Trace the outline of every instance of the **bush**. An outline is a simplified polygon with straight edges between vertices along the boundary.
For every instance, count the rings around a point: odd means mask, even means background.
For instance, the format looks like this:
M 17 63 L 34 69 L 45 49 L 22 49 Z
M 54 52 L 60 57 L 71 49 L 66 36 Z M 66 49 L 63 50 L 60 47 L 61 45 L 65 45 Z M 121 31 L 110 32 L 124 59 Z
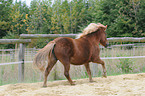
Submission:
M 119 65 L 117 65 L 118 68 L 122 70 L 123 73 L 128 73 L 133 71 L 133 67 L 132 67 L 134 64 L 133 60 L 126 58 L 128 59 L 119 59 L 120 62 Z

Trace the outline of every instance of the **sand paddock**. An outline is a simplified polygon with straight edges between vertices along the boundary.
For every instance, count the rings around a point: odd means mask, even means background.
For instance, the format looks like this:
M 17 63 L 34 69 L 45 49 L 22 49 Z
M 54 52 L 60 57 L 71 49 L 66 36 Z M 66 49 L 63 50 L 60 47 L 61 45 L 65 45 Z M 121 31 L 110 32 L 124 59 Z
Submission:
M 68 80 L 54 81 L 52 82 L 48 81 L 48 87 L 44 88 L 42 86 L 43 82 L 35 83 L 26 83 L 10 84 L 2 86 L 0 86 L 0 96 L 99 96 L 97 95 L 104 96 L 112 96 L 116 95 L 121 96 L 145 96 L 145 73 L 142 73 L 138 74 L 132 74 L 113 76 L 109 76 L 106 78 L 96 77 L 92 79 L 96 82 L 90 83 L 89 84 L 88 78 L 84 79 L 79 79 L 75 80 L 76 85 L 74 86 L 68 85 L 70 84 L 66 81 Z

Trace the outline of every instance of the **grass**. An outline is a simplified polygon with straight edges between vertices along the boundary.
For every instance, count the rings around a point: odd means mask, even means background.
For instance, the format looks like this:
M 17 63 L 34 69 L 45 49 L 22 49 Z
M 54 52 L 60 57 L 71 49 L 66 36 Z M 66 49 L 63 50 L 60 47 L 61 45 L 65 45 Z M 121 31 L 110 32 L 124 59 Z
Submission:
M 106 64 L 107 70 L 107 74 L 108 76 L 115 75 L 125 74 L 140 73 L 145 72 L 145 63 L 144 65 L 145 59 L 143 58 L 139 58 L 137 59 L 114 59 L 104 60 Z M 118 57 L 141 56 L 145 56 L 145 48 L 143 47 L 138 47 L 140 48 L 127 49 L 121 48 L 103 49 L 101 50 L 100 55 L 102 57 Z M 18 65 L 4 65 L 0 66 L 0 85 L 11 84 L 18 83 Z M 32 63 L 29 63 L 25 64 L 25 78 L 24 82 L 28 83 L 37 82 L 43 81 L 43 75 L 40 71 L 36 70 L 32 67 Z M 58 62 L 57 63 L 50 73 L 49 77 L 48 78 L 49 81 L 58 80 L 62 80 L 66 79 L 64 75 L 63 74 L 63 65 Z M 88 76 L 86 72 L 85 67 L 81 65 L 82 66 L 75 66 L 71 65 L 70 74 L 73 79 L 84 78 L 88 78 Z M 102 76 L 102 67 L 103 66 L 92 63 L 90 65 L 93 77 L 98 77 Z M 0 57 L 1 62 L 0 63 L 6 62 L 10 62 L 17 61 L 17 58 L 18 54 L 13 54 L 15 55 L 2 55 Z M 27 50 L 25 53 L 25 60 L 28 61 L 32 61 L 33 58 L 36 52 L 36 50 L 30 49 L 32 50 Z M 8 59 L 12 57 L 10 56 L 14 56 L 13 57 L 13 59 Z M 12 52 L 15 53 L 19 53 L 17 52 Z M 5 54 L 7 53 L 2 53 Z

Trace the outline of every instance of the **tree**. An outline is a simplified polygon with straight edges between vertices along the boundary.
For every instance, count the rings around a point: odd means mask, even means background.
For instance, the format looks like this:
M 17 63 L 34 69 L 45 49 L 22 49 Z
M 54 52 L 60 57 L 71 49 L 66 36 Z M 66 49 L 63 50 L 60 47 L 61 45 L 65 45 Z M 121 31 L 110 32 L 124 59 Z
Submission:
M 0 0 L 0 4 L 1 2 L 0 7 L 0 11 L 1 9 L 0 14 L 0 21 L 10 21 L 8 19 L 11 8 L 11 7 L 13 0 Z
M 11 33 L 15 35 L 17 38 L 20 34 L 24 33 L 27 33 L 28 29 L 27 29 L 29 25 L 27 24 L 28 20 L 27 21 L 29 11 L 28 7 L 27 7 L 25 2 L 17 2 L 11 6 L 11 10 L 9 16 L 10 25 L 10 29 L 9 34 L 11 34 Z
M 10 26 L 10 24 L 8 23 L 10 23 L 8 18 L 10 17 L 8 17 L 11 10 L 11 7 L 13 0 L 1 0 L 0 3 L 0 11 L 1 9 L 0 14 L 0 38 L 1 38 L 7 35 L 7 31 L 9 30 Z
M 145 3 L 144 2 L 143 0 L 114 0 L 116 1 L 112 0 L 102 0 L 99 5 L 100 5 L 99 11 L 97 16 L 98 21 L 103 22 L 103 24 L 104 24 L 108 25 L 108 29 L 107 31 L 108 35 L 113 37 L 116 36 L 142 36 L 144 33 L 142 31 L 143 28 L 141 28 L 141 30 L 140 30 L 139 26 L 140 24 L 138 24 L 140 18 L 137 17 L 139 17 L 138 14 L 142 13 L 142 12 L 138 10 L 142 10 L 142 7 L 140 7 L 140 5 Z M 138 32 L 139 30 L 141 31 L 140 32 Z M 145 5 L 141 5 L 143 6 Z
M 14 0 L 3 0 L 1 1 L 0 2 L 0 8 L 2 9 L 0 12 L 0 31 L 1 38 L 6 35 L 8 36 L 4 38 L 10 38 L 10 36 L 13 38 L 19 38 L 19 35 L 23 33 L 30 34 L 30 33 L 37 34 L 54 34 L 78 33 L 82 31 L 82 29 L 90 23 L 94 22 L 95 23 L 103 23 L 104 25 L 108 25 L 107 34 L 108 32 L 108 37 L 125 36 L 145 36 L 145 27 L 144 23 L 145 19 L 145 11 L 144 13 L 145 8 L 145 4 L 144 0 L 52 0 L 35 0 L 31 1 L 31 3 L 30 7 L 27 6 L 25 2 L 17 2 L 13 4 L 12 1 Z
M 145 23 L 144 25 L 145 17 L 145 10 L 144 12 L 145 8 L 145 1 L 144 0 L 140 0 L 138 3 L 137 7 L 138 9 L 136 13 L 136 22 L 137 20 L 136 24 L 137 28 L 136 26 L 137 30 L 137 33 L 139 33 L 139 36 L 145 36 Z

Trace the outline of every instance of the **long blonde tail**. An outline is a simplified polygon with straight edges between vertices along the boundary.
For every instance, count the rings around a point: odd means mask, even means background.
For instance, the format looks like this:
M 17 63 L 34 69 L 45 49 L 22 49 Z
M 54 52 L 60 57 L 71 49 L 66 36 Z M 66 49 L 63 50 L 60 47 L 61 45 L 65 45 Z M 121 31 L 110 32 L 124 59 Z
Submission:
M 54 47 L 55 43 L 56 42 L 52 41 L 48 43 L 45 47 L 38 51 L 38 52 L 35 56 L 34 60 L 33 61 L 33 65 L 38 67 L 41 71 L 44 71 L 47 64 L 46 65 L 46 60 L 48 60 L 48 62 L 52 60 L 50 60 L 52 57 L 52 51 Z

